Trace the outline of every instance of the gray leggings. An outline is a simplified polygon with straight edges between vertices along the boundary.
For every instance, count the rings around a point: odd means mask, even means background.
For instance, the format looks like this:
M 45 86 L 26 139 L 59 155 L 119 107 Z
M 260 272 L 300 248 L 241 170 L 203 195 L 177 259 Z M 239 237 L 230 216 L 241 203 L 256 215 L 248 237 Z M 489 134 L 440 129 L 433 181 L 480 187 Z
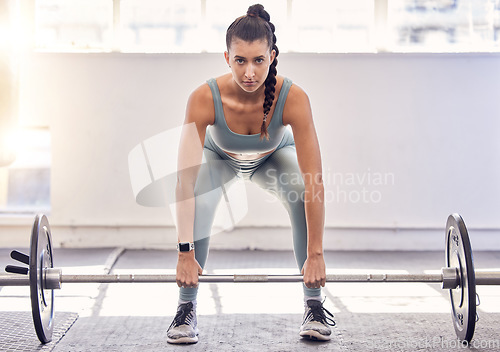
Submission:
M 256 163 L 240 163 L 223 152 L 217 152 L 204 146 L 204 154 L 206 161 L 200 169 L 195 187 L 195 217 L 194 226 L 195 258 L 203 269 L 205 265 L 208 255 L 210 235 L 216 209 L 223 193 L 221 186 L 228 187 L 235 181 L 237 177 L 249 180 L 274 195 L 282 202 L 290 217 L 293 235 L 294 254 L 300 271 L 307 257 L 307 228 L 303 198 L 304 186 L 297 160 L 294 142 L 289 142 L 279 146 L 277 150 L 261 159 Z M 180 288 L 180 299 L 188 301 L 196 299 L 198 288 Z M 321 288 L 309 289 L 303 284 L 304 294 L 308 296 L 317 296 L 321 294 Z

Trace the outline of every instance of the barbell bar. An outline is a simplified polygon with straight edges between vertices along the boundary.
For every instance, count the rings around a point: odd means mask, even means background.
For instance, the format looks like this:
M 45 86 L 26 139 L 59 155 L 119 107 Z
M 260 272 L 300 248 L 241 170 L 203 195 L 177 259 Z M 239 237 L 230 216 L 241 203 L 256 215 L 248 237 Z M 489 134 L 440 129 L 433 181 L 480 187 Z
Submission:
M 459 285 L 459 276 L 455 268 L 442 268 L 440 273 L 424 274 L 393 273 L 353 274 L 326 274 L 326 282 L 349 283 L 387 282 L 398 283 L 441 283 L 443 289 L 456 289 Z M 176 283 L 176 275 L 172 274 L 91 274 L 65 275 L 59 268 L 45 268 L 44 273 L 44 288 L 49 289 L 60 289 L 63 283 Z M 303 275 L 276 275 L 244 274 L 220 275 L 206 274 L 199 276 L 199 282 L 214 283 L 290 283 L 303 281 Z M 482 270 L 475 270 L 476 280 L 476 285 L 500 285 L 500 271 Z M 0 274 L 0 286 L 30 286 L 30 281 L 28 277 L 18 275 Z
M 476 285 L 500 285 L 500 271 L 474 270 L 472 251 L 465 223 L 460 215 L 453 214 L 448 217 L 445 236 L 445 256 L 446 266 L 437 273 L 417 274 L 399 273 L 326 274 L 326 281 L 347 283 L 392 282 L 409 283 L 413 282 L 428 283 L 441 283 L 443 289 L 449 289 L 454 327 L 458 340 L 470 342 L 474 334 L 476 319 Z M 54 317 L 54 289 L 60 289 L 63 283 L 176 283 L 176 276 L 163 274 L 132 274 L 64 275 L 61 268 L 54 268 L 50 226 L 45 215 L 41 214 L 36 216 L 31 235 L 30 257 L 14 250 L 10 255 L 14 259 L 30 266 L 29 267 L 7 266 L 6 271 L 12 274 L 0 274 L 0 286 L 30 286 L 30 293 L 33 319 L 37 335 L 42 344 L 51 341 Z M 236 274 L 234 275 L 200 275 L 199 282 L 224 283 L 232 282 L 239 283 L 257 283 L 272 282 L 276 283 L 295 282 L 303 282 L 302 275 L 252 275 Z

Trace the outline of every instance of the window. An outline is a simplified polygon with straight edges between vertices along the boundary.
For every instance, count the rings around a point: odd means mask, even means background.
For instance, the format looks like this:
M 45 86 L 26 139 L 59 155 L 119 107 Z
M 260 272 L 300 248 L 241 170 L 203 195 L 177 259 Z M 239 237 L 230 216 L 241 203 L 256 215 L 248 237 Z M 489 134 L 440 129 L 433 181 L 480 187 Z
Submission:
M 500 51 L 500 0 L 261 0 L 276 27 L 280 52 L 375 52 L 380 51 L 413 52 Z M 225 32 L 229 24 L 237 17 L 245 13 L 250 1 L 218 0 L 36 0 L 36 49 L 54 51 L 149 52 L 219 52 L 225 49 Z
M 108 51 L 112 47 L 113 39 L 113 0 L 36 0 L 35 16 L 36 46 L 38 50 L 61 51 Z
M 202 45 L 200 26 L 202 21 L 199 1 L 173 0 L 169 1 L 161 0 L 120 0 L 120 46 L 122 51 L 127 52 L 199 52 Z
M 5 213 L 16 213 L 14 214 L 26 213 L 47 212 L 50 208 L 50 167 L 51 163 L 50 154 L 50 137 L 49 130 L 45 128 L 26 128 L 11 134 L 8 139 L 9 147 L 15 152 L 15 161 L 8 166 L 0 167 L 0 214 Z
M 293 36 L 295 39 L 291 48 L 292 51 L 303 52 L 368 52 L 373 51 L 372 37 L 374 18 L 374 0 L 331 1 L 327 0 L 295 0 L 292 2 L 291 15 Z
M 248 4 L 244 2 L 231 0 L 216 0 L 194 1 L 176 0 L 172 1 L 156 0 L 120 0 L 120 32 L 121 52 L 221 52 L 225 50 L 225 33 L 227 28 L 232 21 L 246 12 Z M 286 0 L 268 0 L 259 2 L 273 15 L 273 20 L 277 27 L 278 33 L 283 26 L 279 24 L 286 23 Z
M 391 39 L 391 51 L 428 51 L 437 52 L 470 51 L 498 51 L 500 47 L 500 1 L 496 0 L 393 0 L 389 2 L 388 23 Z

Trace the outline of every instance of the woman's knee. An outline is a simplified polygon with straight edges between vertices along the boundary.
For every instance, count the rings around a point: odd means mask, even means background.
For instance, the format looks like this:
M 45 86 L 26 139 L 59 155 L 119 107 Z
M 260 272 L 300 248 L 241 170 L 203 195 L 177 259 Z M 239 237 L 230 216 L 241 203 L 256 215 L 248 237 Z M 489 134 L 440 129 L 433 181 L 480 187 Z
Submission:
M 305 200 L 305 187 L 303 183 L 299 183 L 280 184 L 278 188 L 278 195 L 282 201 L 286 202 L 291 206 L 297 207 L 295 206 L 303 207 Z
M 199 194 L 195 192 L 194 196 L 195 204 L 195 212 L 196 216 L 200 215 L 201 216 L 215 212 L 217 205 L 221 198 L 222 192 L 221 190 L 216 189 L 211 191 Z

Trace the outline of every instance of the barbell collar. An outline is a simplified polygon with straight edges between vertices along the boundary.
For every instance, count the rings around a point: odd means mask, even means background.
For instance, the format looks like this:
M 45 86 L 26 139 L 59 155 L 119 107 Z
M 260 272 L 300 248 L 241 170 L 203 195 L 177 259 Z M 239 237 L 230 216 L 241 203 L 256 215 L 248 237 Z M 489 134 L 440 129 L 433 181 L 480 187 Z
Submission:
M 43 270 L 44 274 L 44 289 L 61 289 L 61 283 L 62 269 L 58 268 L 46 268 Z
M 444 267 L 441 269 L 442 281 L 442 289 L 453 289 L 457 288 L 460 284 L 460 279 L 458 271 L 459 270 L 455 267 Z

